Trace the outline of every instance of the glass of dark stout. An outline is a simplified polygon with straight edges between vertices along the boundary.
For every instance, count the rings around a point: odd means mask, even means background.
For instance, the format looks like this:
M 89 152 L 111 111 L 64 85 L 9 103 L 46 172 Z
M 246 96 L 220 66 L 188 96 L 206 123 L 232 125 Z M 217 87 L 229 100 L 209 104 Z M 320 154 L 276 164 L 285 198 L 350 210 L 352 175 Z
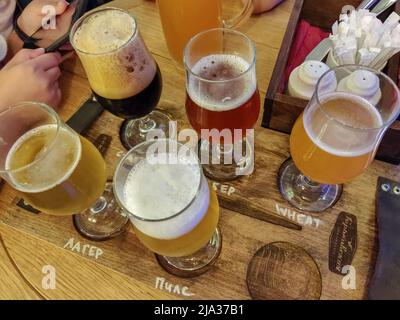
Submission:
M 256 69 L 256 50 L 253 41 L 242 33 L 228 29 L 217 28 L 205 31 L 193 37 L 186 46 L 184 53 L 184 61 L 186 72 L 186 86 L 187 90 L 186 109 L 187 115 L 191 125 L 197 132 L 201 139 L 200 150 L 202 164 L 206 175 L 214 180 L 227 181 L 232 180 L 242 175 L 248 175 L 252 173 L 254 165 L 254 145 L 252 140 L 253 128 L 257 121 L 260 110 L 260 97 L 257 84 Z
M 77 53 L 84 67 L 94 95 L 99 102 L 111 113 L 124 119 L 120 132 L 121 141 L 125 148 L 129 149 L 146 140 L 146 134 L 155 129 L 164 131 L 168 130 L 171 119 L 169 115 L 159 110 L 154 110 L 160 99 L 162 88 L 162 80 L 160 71 L 156 62 L 146 46 L 139 32 L 136 20 L 130 13 L 121 9 L 111 7 L 94 10 L 81 17 L 72 27 L 70 35 L 70 41 Z M 169 133 L 165 132 L 167 138 Z

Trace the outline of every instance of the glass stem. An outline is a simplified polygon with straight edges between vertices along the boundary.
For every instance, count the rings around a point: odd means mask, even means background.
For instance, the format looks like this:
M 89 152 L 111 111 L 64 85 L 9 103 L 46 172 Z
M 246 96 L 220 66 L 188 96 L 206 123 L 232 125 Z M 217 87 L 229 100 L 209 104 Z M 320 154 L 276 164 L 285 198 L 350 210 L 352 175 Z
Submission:
M 148 116 L 145 117 L 140 119 L 139 120 L 139 126 L 140 134 L 143 136 L 152 130 L 156 127 L 156 124 L 154 120 L 153 120 Z
M 325 184 L 321 184 L 310 179 L 304 175 L 300 174 L 297 179 L 295 187 L 296 190 L 303 200 L 310 201 L 310 202 L 317 201 L 321 195 L 322 194 L 324 193 L 324 190 L 326 186 Z
M 106 207 L 108 203 L 105 197 L 101 196 L 96 202 L 90 209 L 90 210 L 93 214 L 97 214 L 103 211 Z

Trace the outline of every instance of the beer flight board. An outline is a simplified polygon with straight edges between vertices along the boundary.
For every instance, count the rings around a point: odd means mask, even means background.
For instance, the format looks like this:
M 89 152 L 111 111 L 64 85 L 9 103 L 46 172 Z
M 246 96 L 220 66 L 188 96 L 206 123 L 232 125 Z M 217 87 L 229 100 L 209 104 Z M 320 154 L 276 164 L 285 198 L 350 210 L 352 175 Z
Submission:
M 299 212 L 288 206 L 279 194 L 276 183 L 276 175 L 280 165 L 288 157 L 288 136 L 265 129 L 258 129 L 256 133 L 256 169 L 253 175 L 230 183 L 214 183 L 220 199 L 221 209 L 221 219 L 220 226 L 223 237 L 223 245 L 221 254 L 214 267 L 207 273 L 197 278 L 189 279 L 177 278 L 165 272 L 157 263 L 153 254 L 141 245 L 129 225 L 127 232 L 116 238 L 102 242 L 93 242 L 81 237 L 74 228 L 71 217 L 55 217 L 43 214 L 34 214 L 19 208 L 14 203 L 5 214 L 1 215 L 1 223 L 11 229 L 1 228 L 5 244 L 17 266 L 24 265 L 24 261 L 32 254 L 24 244 L 17 240 L 10 230 L 14 229 L 28 238 L 38 242 L 38 246 L 45 242 L 79 255 L 83 258 L 129 276 L 150 289 L 142 295 L 148 298 L 154 295 L 153 290 L 165 292 L 177 298 L 226 299 L 250 298 L 246 283 L 247 267 L 256 251 L 266 244 L 277 241 L 290 242 L 305 249 L 315 260 L 321 274 L 322 288 L 321 299 L 360 299 L 365 297 L 367 283 L 373 269 L 376 250 L 376 241 L 374 197 L 377 177 L 383 175 L 400 178 L 400 174 L 396 168 L 380 162 L 374 163 L 363 176 L 345 186 L 343 197 L 336 206 L 325 213 L 317 215 Z M 343 277 L 330 271 L 328 266 L 329 254 L 329 240 L 338 215 L 343 211 L 356 215 L 358 222 L 358 247 L 352 264 L 357 272 L 356 290 L 346 290 L 342 288 Z M 302 226 L 302 231 L 271 224 L 247 216 L 247 210 L 255 210 L 283 217 Z M 113 128 L 118 127 L 121 121 L 107 114 L 103 114 L 90 131 L 88 136 L 94 140 L 99 134 L 112 134 Z M 123 150 L 115 134 L 106 158 L 111 168 Z M 47 257 L 45 252 L 34 252 L 35 258 L 56 267 L 60 264 L 59 258 Z M 173 292 L 168 292 L 168 288 L 160 288 L 162 279 L 180 287 Z M 26 277 L 31 278 L 34 271 L 31 264 L 21 270 Z M 235 211 L 224 209 L 224 202 L 232 209 L 237 206 Z M 194 295 L 183 295 L 182 288 L 187 292 Z M 40 290 L 40 283 L 32 283 Z M 290 283 L 286 283 L 286 289 L 290 288 Z M 48 292 L 42 292 L 46 297 Z
M 139 242 L 130 225 L 125 233 L 113 239 L 102 242 L 94 242 L 81 237 L 74 228 L 71 217 L 56 217 L 28 212 L 16 206 L 17 198 L 7 196 L 8 209 L 0 215 L 0 233 L 10 257 L 21 274 L 44 299 L 94 297 L 150 299 L 160 298 L 183 299 L 252 299 L 246 280 L 248 267 L 255 253 L 266 245 L 276 242 L 291 243 L 301 248 L 316 263 L 318 279 L 311 279 L 322 288 L 321 293 L 308 298 L 335 299 L 366 299 L 368 282 L 373 271 L 377 250 L 377 234 L 375 218 L 375 194 L 378 176 L 384 176 L 400 182 L 400 172 L 397 167 L 381 162 L 374 162 L 365 174 L 345 186 L 343 196 L 335 207 L 322 214 L 300 212 L 290 207 L 282 198 L 277 188 L 277 174 L 281 164 L 289 157 L 288 135 L 257 126 L 255 133 L 255 170 L 253 175 L 228 183 L 211 182 L 219 195 L 221 211 L 220 227 L 223 237 L 222 252 L 215 265 L 206 273 L 196 278 L 186 279 L 170 275 L 159 266 L 154 255 Z M 164 76 L 163 96 L 159 107 L 168 110 L 177 121 L 180 129 L 189 127 L 183 106 L 184 96 L 184 77 L 167 57 L 163 42 L 161 30 L 153 2 L 145 2 L 132 9 L 141 25 L 143 36 L 151 50 L 161 50 L 160 55 L 156 57 Z M 329 243 L 336 222 L 342 211 L 357 216 L 357 247 L 352 264 L 356 272 L 355 289 L 343 287 L 343 276 L 329 270 Z M 78 58 L 63 66 L 67 71 L 62 80 L 62 86 L 69 95 L 66 99 L 64 115 L 66 119 L 74 113 L 79 105 L 89 97 L 90 90 Z M 110 177 L 124 150 L 119 140 L 118 132 L 121 121 L 108 113 L 104 113 L 86 134 L 92 142 L 102 133 L 113 137 L 106 155 Z M 296 277 L 296 269 L 290 275 L 281 264 L 277 264 L 275 285 L 282 294 L 292 298 L 305 298 L 306 294 L 296 296 L 291 287 L 302 286 L 304 281 L 292 283 Z M 245 32 L 256 33 L 261 23 L 266 30 L 270 23 L 278 20 L 287 21 L 294 1 L 288 0 L 281 8 L 269 16 L 252 18 Z M 47 265 L 54 266 L 57 271 L 57 290 L 47 290 L 42 287 L 43 272 L 42 267 Z M 265 51 L 274 51 L 259 43 L 259 65 L 264 67 L 268 65 L 271 58 Z M 282 271 L 286 271 L 287 281 L 282 281 Z M 285 226 L 279 225 L 282 217 L 286 221 Z M 265 75 L 259 74 L 260 82 L 265 80 Z M 272 64 L 265 72 L 272 73 Z M 284 27 L 280 31 L 283 37 Z

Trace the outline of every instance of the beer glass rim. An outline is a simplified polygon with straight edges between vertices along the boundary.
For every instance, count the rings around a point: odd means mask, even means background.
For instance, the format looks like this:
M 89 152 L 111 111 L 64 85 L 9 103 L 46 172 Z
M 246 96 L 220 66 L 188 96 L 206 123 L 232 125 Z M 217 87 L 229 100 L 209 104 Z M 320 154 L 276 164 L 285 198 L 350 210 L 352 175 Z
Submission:
M 56 111 L 45 103 L 30 101 L 24 101 L 16 104 L 12 104 L 0 111 L 0 117 L 7 112 L 11 110 L 15 110 L 15 108 L 19 108 L 28 105 L 34 105 L 38 106 L 43 109 L 52 116 L 55 120 L 56 129 L 56 133 L 53 138 L 48 149 L 42 154 L 32 162 L 26 165 L 16 169 L 6 170 L 8 169 L 2 170 L 0 167 L 0 173 L 16 173 L 27 169 L 33 166 L 47 156 L 51 152 L 55 145 L 59 134 L 61 125 L 61 121 Z
M 392 79 L 384 73 L 378 70 L 373 69 L 366 66 L 351 64 L 347 64 L 334 67 L 325 72 L 319 79 L 316 86 L 315 93 L 316 103 L 320 106 L 319 108 L 325 115 L 329 120 L 333 121 L 346 128 L 359 131 L 365 131 L 380 130 L 388 126 L 392 123 L 399 117 L 400 113 L 400 93 L 399 89 Z M 382 122 L 382 125 L 376 127 L 364 128 L 353 126 L 343 122 L 337 119 L 322 107 L 321 106 L 319 88 L 323 79 L 329 74 L 338 70 L 344 69 L 350 69 L 359 69 L 368 71 L 378 76 L 382 76 L 397 92 L 398 99 L 396 112 L 390 117 L 385 121 Z M 323 92 L 326 94 L 334 93 L 340 91 L 335 91 L 333 92 Z M 351 93 L 349 94 L 356 95 Z
M 137 22 L 134 16 L 127 10 L 115 7 L 100 7 L 102 8 L 97 8 L 88 12 L 81 17 L 75 22 L 71 28 L 69 38 L 71 44 L 75 51 L 83 54 L 95 56 L 99 56 L 111 54 L 116 52 L 127 46 L 131 41 L 131 40 L 135 38 L 138 32 L 138 27 Z M 116 48 L 111 50 L 99 53 L 94 53 L 85 51 L 77 48 L 74 42 L 74 36 L 76 31 L 83 21 L 90 16 L 100 11 L 106 11 L 109 10 L 114 10 L 119 11 L 125 13 L 130 16 L 134 23 L 134 31 L 127 41 Z
M 224 83 L 237 80 L 251 72 L 256 63 L 257 50 L 254 41 L 250 37 L 243 33 L 238 31 L 226 28 L 211 28 L 213 29 L 208 29 L 201 32 L 192 37 L 186 45 L 184 49 L 183 60 L 185 69 L 194 77 L 204 82 L 211 83 Z M 229 79 L 221 80 L 216 80 L 206 79 L 194 72 L 193 73 L 192 67 L 189 66 L 187 56 L 189 55 L 189 51 L 192 44 L 199 38 L 204 35 L 208 33 L 217 32 L 215 31 L 220 31 L 223 35 L 228 34 L 234 34 L 241 37 L 245 39 L 251 49 L 252 54 L 252 58 L 247 69 L 238 75 Z
M 138 220 L 149 222 L 161 222 L 170 220 L 180 215 L 188 209 L 194 202 L 198 197 L 200 193 L 203 181 L 203 173 L 199 158 L 198 157 L 193 150 L 186 146 L 186 147 L 192 151 L 197 163 L 198 168 L 200 173 L 200 178 L 195 195 L 187 205 L 182 209 L 178 212 L 172 215 L 165 218 L 155 219 L 150 219 L 146 218 L 136 215 L 129 210 L 125 205 L 124 201 L 121 200 L 116 189 L 117 176 L 123 164 L 128 157 L 138 149 L 142 147 L 147 144 L 150 145 L 157 141 L 165 141 L 167 144 L 171 141 L 177 144 L 177 146 L 185 146 L 185 145 L 175 140 L 167 138 L 161 139 L 154 139 L 142 142 L 134 147 L 128 151 L 118 164 L 114 173 L 113 182 L 113 188 L 116 200 L 120 207 L 131 216 Z M 126 182 L 126 178 L 124 181 Z

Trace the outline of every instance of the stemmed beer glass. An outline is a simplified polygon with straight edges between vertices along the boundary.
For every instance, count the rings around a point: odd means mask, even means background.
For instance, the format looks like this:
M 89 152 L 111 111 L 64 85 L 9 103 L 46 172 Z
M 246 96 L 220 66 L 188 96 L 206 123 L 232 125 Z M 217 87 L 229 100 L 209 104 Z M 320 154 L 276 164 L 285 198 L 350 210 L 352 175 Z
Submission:
M 124 231 L 127 219 L 116 206 L 110 206 L 102 212 L 98 212 L 105 202 L 104 196 L 107 177 L 105 161 L 95 146 L 84 137 L 80 136 L 61 120 L 53 109 L 43 103 L 29 102 L 22 102 L 16 105 L 10 106 L 0 112 L 0 176 L 6 180 L 12 187 L 21 192 L 24 200 L 37 209 L 45 213 L 55 215 L 76 215 L 75 225 L 80 232 L 95 240 L 103 240 L 119 234 Z M 80 215 L 85 210 L 93 214 Z
M 196 154 L 186 146 L 173 140 L 163 139 L 145 141 L 129 151 L 119 164 L 114 175 L 114 192 L 120 205 L 129 216 L 134 227 L 136 235 L 145 246 L 155 253 L 158 261 L 167 271 L 178 276 L 191 277 L 204 273 L 216 260 L 221 250 L 222 238 L 218 228 L 219 212 L 218 199 L 216 193 L 204 177 L 202 169 Z
M 279 185 L 281 193 L 286 200 L 298 209 L 313 212 L 321 212 L 333 206 L 340 197 L 343 183 L 350 181 L 364 172 L 373 160 L 379 145 L 386 131 L 399 116 L 400 110 L 399 90 L 394 82 L 386 75 L 378 71 L 361 66 L 348 65 L 334 68 L 326 72 L 319 81 L 314 94 L 308 105 L 293 127 L 290 139 L 290 148 L 292 159 L 285 162 L 282 166 L 279 173 Z M 332 83 L 336 89 L 332 91 Z
M 190 123 L 200 137 L 201 141 L 200 152 L 204 170 L 207 176 L 216 180 L 226 181 L 234 179 L 241 175 L 248 175 L 252 173 L 254 164 L 254 145 L 252 139 L 252 130 L 256 123 L 260 112 L 260 97 L 257 84 L 256 69 L 256 52 L 255 45 L 252 40 L 242 33 L 227 29 L 211 29 L 198 34 L 191 39 L 184 50 L 184 61 L 186 72 L 186 112 Z M 208 159 L 205 164 L 204 159 Z
M 155 129 L 163 131 L 168 138 L 169 123 L 171 119 L 167 113 L 160 110 L 153 110 L 157 105 L 161 96 L 162 86 L 161 74 L 156 62 L 146 46 L 140 34 L 137 23 L 134 17 L 126 11 L 117 8 L 107 7 L 91 11 L 79 19 L 72 28 L 70 34 L 70 41 L 77 53 L 84 67 L 94 95 L 101 105 L 116 116 L 126 119 L 121 127 L 120 134 L 121 141 L 127 150 L 146 140 L 146 134 Z

